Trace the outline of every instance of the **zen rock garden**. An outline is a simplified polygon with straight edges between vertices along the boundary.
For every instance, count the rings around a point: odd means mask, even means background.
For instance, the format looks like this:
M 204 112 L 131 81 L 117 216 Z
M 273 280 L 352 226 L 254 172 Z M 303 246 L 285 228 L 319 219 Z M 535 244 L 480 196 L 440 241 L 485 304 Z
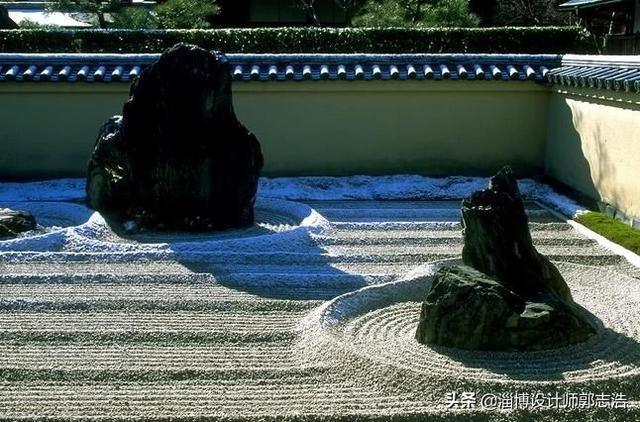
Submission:
M 533 245 L 523 202 L 514 175 L 508 166 L 491 178 L 488 189 L 475 192 L 462 202 L 462 217 L 464 230 L 463 265 L 441 268 L 436 274 L 426 300 L 423 304 L 416 338 L 420 343 L 446 346 L 471 350 L 512 351 L 528 351 L 556 348 L 584 341 L 595 333 L 595 328 L 582 308 L 573 301 L 569 288 L 556 267 L 545 257 L 538 253 Z
M 231 67 L 238 84 L 285 83 L 303 97 L 317 92 L 286 78 L 245 78 L 256 60 L 218 53 L 179 43 L 155 59 L 133 81 L 121 115 L 91 124 L 91 132 L 99 132 L 85 177 L 0 185 L 0 200 L 13 209 L 0 209 L 0 241 L 0 262 L 0 328 L 3 381 L 0 402 L 2 420 L 105 420 L 114 415 L 127 420 L 345 421 L 350 420 L 461 420 L 636 421 L 640 372 L 640 329 L 638 271 L 619 253 L 556 215 L 575 215 L 582 206 L 534 179 L 519 184 L 508 166 L 490 178 L 459 176 L 433 178 L 417 175 L 263 178 L 255 205 L 263 159 L 259 140 L 236 118 L 232 100 Z M 240 114 L 272 148 L 279 137 L 264 126 L 275 113 L 247 94 Z M 305 137 L 313 122 L 288 119 L 307 132 L 298 139 L 313 162 L 317 148 L 335 148 Z M 271 69 L 305 69 L 278 56 L 264 55 L 258 69 Z M 277 89 L 254 90 L 271 105 L 290 100 Z M 357 119 L 353 129 L 368 136 L 353 149 L 377 142 Z M 432 126 L 427 121 L 418 133 L 429 146 Z M 613 419 L 605 411 L 625 412 L 627 394 L 633 412 Z M 269 158 L 275 172 L 283 158 L 277 147 Z M 415 86 L 432 82 L 415 80 L 402 89 L 413 98 Z M 348 94 L 367 102 L 367 90 L 359 88 Z M 537 404 L 556 399 L 554 408 L 542 409 Z M 591 395 L 593 411 L 581 406 Z M 515 397 L 524 397 L 522 407 L 514 408 Z M 393 153 L 397 138 L 381 154 Z M 396 118 L 400 134 L 408 123 Z M 594 404 L 605 393 L 612 399 Z M 416 100 L 432 95 L 426 88 Z M 348 82 L 334 84 L 339 92 Z
M 254 205 L 263 158 L 258 140 L 238 121 L 232 106 L 230 69 L 226 56 L 189 45 L 179 44 L 162 54 L 158 62 L 148 67 L 132 85 L 128 102 L 123 106 L 123 116 L 113 116 L 101 129 L 88 167 L 87 196 L 91 207 L 121 222 L 134 222 L 136 227 L 164 230 L 208 230 L 246 227 L 254 223 Z M 595 329 L 583 310 L 574 302 L 568 287 L 557 268 L 533 247 L 523 201 L 511 170 L 507 166 L 492 178 L 488 189 L 473 193 L 462 205 L 464 232 L 463 265 L 442 268 L 436 275 L 426 301 L 423 305 L 416 338 L 421 343 L 475 350 L 540 350 L 582 342 L 594 333 Z M 25 216 L 15 215 L 14 220 L 22 217 L 25 225 L 32 221 Z
M 255 136 L 238 121 L 232 105 L 230 66 L 224 54 L 210 52 L 195 46 L 179 44 L 162 54 L 158 61 L 145 69 L 130 89 L 130 98 L 123 108 L 123 115 L 111 118 L 101 129 L 88 167 L 87 194 L 89 206 L 123 222 L 133 221 L 139 226 L 154 229 L 181 230 L 205 230 L 247 227 L 254 223 L 254 206 L 259 175 L 264 163 L 260 146 Z

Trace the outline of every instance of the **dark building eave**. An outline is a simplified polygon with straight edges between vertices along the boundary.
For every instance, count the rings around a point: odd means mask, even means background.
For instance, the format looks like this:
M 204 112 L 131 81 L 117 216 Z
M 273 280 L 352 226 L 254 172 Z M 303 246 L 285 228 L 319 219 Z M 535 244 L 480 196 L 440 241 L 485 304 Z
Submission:
M 559 5 L 557 9 L 564 10 L 574 10 L 592 8 L 609 5 L 627 2 L 629 0 L 571 0 L 567 2 Z

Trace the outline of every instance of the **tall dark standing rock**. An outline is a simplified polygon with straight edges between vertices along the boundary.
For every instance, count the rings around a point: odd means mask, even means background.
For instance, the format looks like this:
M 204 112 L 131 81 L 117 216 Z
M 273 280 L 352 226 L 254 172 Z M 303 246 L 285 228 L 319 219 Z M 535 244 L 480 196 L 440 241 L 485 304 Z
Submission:
M 97 210 L 126 219 L 136 219 L 144 226 L 192 230 L 233 228 L 249 226 L 255 221 L 253 211 L 259 175 L 263 165 L 261 149 L 256 137 L 239 122 L 233 110 L 231 89 L 230 66 L 225 56 L 219 53 L 212 53 L 195 46 L 179 44 L 162 54 L 159 60 L 145 69 L 131 87 L 129 101 L 124 105 L 122 118 L 114 117 L 102 127 L 89 166 L 87 192 L 89 205 Z
M 440 345 L 472 350 L 527 351 L 559 347 L 583 341 L 595 333 L 595 328 L 584 311 L 573 301 L 569 288 L 556 267 L 535 249 L 528 228 L 528 220 L 516 180 L 507 166 L 492 178 L 488 189 L 475 192 L 461 204 L 464 229 L 463 265 L 444 267 L 435 274 L 432 286 L 422 307 L 416 338 L 420 343 Z
M 475 192 L 462 202 L 462 218 L 464 226 L 464 245 L 462 254 L 464 263 L 495 279 L 514 292 L 530 296 L 550 290 L 558 297 L 567 301 L 572 301 L 569 289 L 555 266 L 545 257 L 538 253 L 533 245 L 528 226 L 528 220 L 520 193 L 517 185 L 517 181 L 509 167 L 505 167 L 491 178 L 488 189 Z

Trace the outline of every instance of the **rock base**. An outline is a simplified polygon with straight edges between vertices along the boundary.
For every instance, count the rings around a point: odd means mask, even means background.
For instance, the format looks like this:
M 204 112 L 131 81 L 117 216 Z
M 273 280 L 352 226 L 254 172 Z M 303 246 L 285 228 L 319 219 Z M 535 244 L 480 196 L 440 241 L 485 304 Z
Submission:
M 595 333 L 595 329 L 583 310 L 574 304 L 568 304 L 551 295 L 543 294 L 535 298 L 525 298 L 506 288 L 500 283 L 484 274 L 466 265 L 442 268 L 436 273 L 430 293 L 422 306 L 420 320 L 416 335 L 417 340 L 424 344 L 434 344 L 470 350 L 505 351 L 532 351 L 556 348 L 585 341 Z

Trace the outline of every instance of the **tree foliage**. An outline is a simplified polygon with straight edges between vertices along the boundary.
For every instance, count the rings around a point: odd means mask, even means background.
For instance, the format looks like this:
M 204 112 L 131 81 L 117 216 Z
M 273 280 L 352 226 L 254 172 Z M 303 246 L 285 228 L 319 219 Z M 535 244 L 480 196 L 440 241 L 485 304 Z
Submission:
M 152 11 L 138 7 L 126 7 L 114 15 L 113 14 L 111 27 L 121 29 L 156 29 L 160 26 L 156 15 Z
M 347 22 L 351 22 L 354 16 L 358 14 L 367 2 L 367 0 L 334 0 L 335 3 L 344 10 L 346 19 Z
M 562 1 L 556 0 L 470 0 L 470 7 L 471 11 L 481 17 L 481 26 L 507 26 L 511 25 L 528 26 L 537 26 L 564 25 L 570 23 L 570 14 L 557 10 L 557 5 Z
M 558 10 L 557 6 L 562 0 L 332 0 L 344 10 L 347 22 L 357 26 L 399 27 L 462 26 L 546 26 L 571 24 L 570 14 Z M 315 10 L 320 0 L 290 0 L 302 10 L 317 27 L 323 23 L 318 20 Z
M 47 3 L 47 11 L 73 12 L 88 15 L 91 19 L 91 23 L 103 29 L 108 27 L 109 16 L 115 15 L 127 6 L 120 0 L 55 0 Z
M 159 23 L 158 26 L 163 29 L 189 29 L 208 28 L 210 25 L 206 18 L 217 14 L 221 11 L 219 7 L 213 0 L 169 0 L 156 7 L 155 11 Z
M 563 24 L 568 24 L 570 17 L 569 13 L 558 11 L 557 6 L 559 2 L 556 0 L 499 0 L 496 6 L 495 24 L 507 26 L 543 26 Z
M 215 0 L 169 0 L 152 8 L 137 6 L 132 6 L 120 0 L 54 0 L 48 4 L 47 10 L 54 11 L 69 12 L 71 11 L 89 16 L 92 23 L 102 29 L 108 28 L 129 29 L 198 29 L 211 27 L 207 19 L 221 11 Z
M 323 0 L 291 0 L 294 6 L 303 11 L 307 18 L 313 25 L 318 27 L 323 26 L 323 22 L 320 20 L 316 11 L 318 4 Z M 331 1 L 339 8 L 343 11 L 347 23 L 350 23 L 352 19 L 367 2 L 367 0 L 324 0 L 327 1 Z
M 363 7 L 360 14 L 354 17 L 353 26 L 370 27 L 469 27 L 478 26 L 479 18 L 470 12 L 468 6 L 468 0 L 370 0 Z

